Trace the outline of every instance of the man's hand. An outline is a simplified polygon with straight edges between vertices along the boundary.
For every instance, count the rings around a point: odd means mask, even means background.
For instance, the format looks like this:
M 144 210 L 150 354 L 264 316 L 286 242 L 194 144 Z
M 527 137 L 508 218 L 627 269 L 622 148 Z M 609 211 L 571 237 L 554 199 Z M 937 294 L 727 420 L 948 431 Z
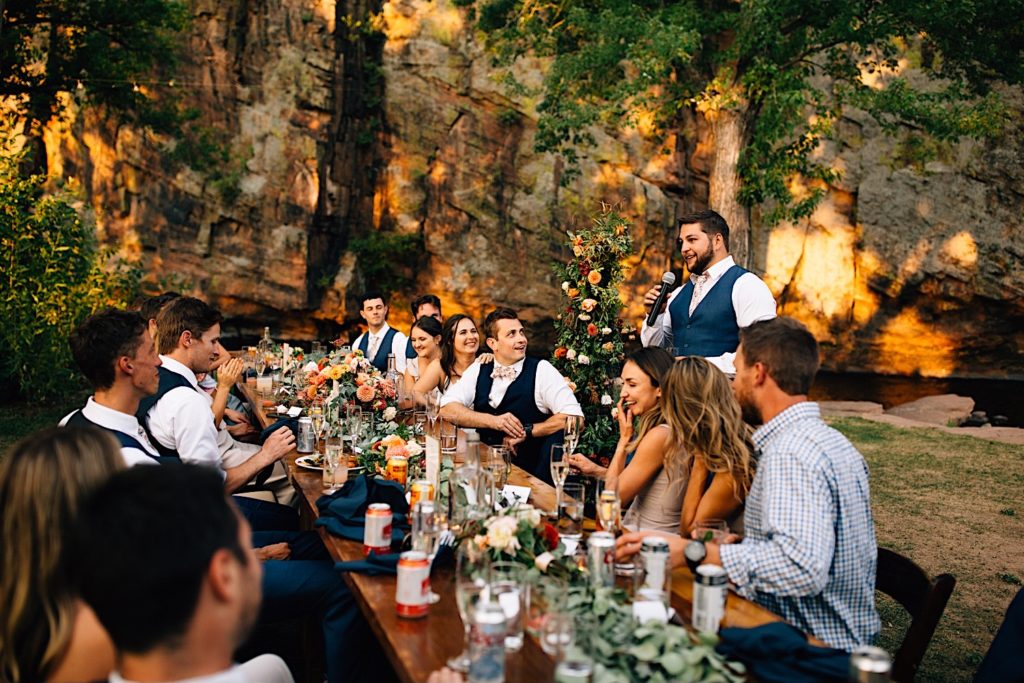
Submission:
M 240 423 L 233 425 L 227 427 L 227 431 L 237 440 L 249 440 L 250 437 L 258 433 L 257 431 L 252 425 L 247 422 L 240 422 Z
M 525 429 L 519 419 L 514 415 L 510 413 L 494 416 L 493 425 L 494 430 L 501 431 L 514 439 L 525 439 L 526 435 Z
M 295 437 L 290 428 L 285 425 L 271 434 L 264 443 L 260 452 L 264 454 L 269 460 L 268 464 L 279 460 L 295 448 Z
M 219 390 L 229 390 L 236 384 L 244 370 L 244 359 L 240 358 L 232 358 L 219 367 L 217 371 L 217 385 Z
M 660 284 L 651 288 L 644 296 L 644 306 L 648 309 L 654 304 L 661 290 L 662 285 Z M 667 297 L 658 312 L 659 315 L 663 313 L 667 306 Z
M 285 542 L 281 542 L 253 549 L 254 553 L 260 561 L 273 560 L 285 560 L 289 558 L 290 554 L 290 546 Z
M 251 425 L 251 421 L 246 413 L 227 408 L 225 410 L 225 417 L 236 423 L 241 424 L 243 423 Z
M 514 438 L 506 436 L 503 440 L 503 445 L 509 448 L 514 452 L 516 451 L 518 446 L 525 441 L 525 438 Z
M 640 552 L 643 538 L 657 536 L 664 538 L 669 543 L 670 557 L 670 563 L 673 568 L 686 564 L 683 553 L 687 540 L 675 534 L 649 530 L 623 533 L 616 541 L 616 560 L 623 562 L 627 561 Z
M 427 683 L 463 683 L 464 681 L 463 675 L 447 668 L 442 668 L 430 674 L 427 680 Z

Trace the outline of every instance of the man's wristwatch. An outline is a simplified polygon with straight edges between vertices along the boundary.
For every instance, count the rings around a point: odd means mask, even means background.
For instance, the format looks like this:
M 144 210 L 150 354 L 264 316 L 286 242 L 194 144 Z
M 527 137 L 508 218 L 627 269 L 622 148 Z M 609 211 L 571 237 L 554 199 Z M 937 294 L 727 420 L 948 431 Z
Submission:
M 703 562 L 707 554 L 705 543 L 698 540 L 691 540 L 684 548 L 684 557 L 689 568 L 695 575 L 698 566 Z
M 525 423 L 524 428 L 526 438 L 532 438 L 533 434 L 534 424 L 532 423 Z

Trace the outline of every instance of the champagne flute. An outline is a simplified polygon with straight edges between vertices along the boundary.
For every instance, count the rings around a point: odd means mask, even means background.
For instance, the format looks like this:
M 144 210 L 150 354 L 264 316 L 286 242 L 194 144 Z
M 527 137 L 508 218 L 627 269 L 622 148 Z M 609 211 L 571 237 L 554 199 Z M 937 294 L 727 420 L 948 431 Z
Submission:
M 597 516 L 603 530 L 615 533 L 619 531 L 621 511 L 621 503 L 618 492 L 612 489 L 604 489 L 600 494 L 597 507 Z
M 579 442 L 583 426 L 583 416 L 567 415 L 565 423 L 565 427 L 563 435 L 563 442 L 566 453 L 570 455 L 574 453 Z
M 558 508 L 561 504 L 562 492 L 569 471 L 570 465 L 566 453 L 564 445 L 555 444 L 551 446 L 550 471 L 552 481 L 556 488 L 556 507 L 555 514 L 558 515 Z
M 478 548 L 471 542 L 461 543 L 457 554 L 455 591 L 457 605 L 463 624 L 465 649 L 461 654 L 448 660 L 447 666 L 456 671 L 467 672 L 470 664 L 468 643 L 473 614 L 477 603 L 482 599 L 488 599 L 490 578 L 490 564 L 486 553 Z
M 321 400 L 316 400 L 310 408 L 310 416 L 312 424 L 312 428 L 314 439 L 314 452 L 319 454 L 319 446 L 326 421 L 324 414 L 324 407 Z
M 356 447 L 363 430 L 363 416 L 361 406 L 349 404 L 345 408 L 345 426 L 347 434 L 351 443 L 353 456 L 356 454 Z

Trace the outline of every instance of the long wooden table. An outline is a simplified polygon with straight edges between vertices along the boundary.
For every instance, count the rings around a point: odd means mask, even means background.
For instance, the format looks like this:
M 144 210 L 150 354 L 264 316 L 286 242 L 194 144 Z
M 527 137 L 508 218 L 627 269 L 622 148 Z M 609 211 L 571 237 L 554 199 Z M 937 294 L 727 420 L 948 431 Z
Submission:
M 464 631 L 455 601 L 451 572 L 436 572 L 432 579 L 433 590 L 442 597 L 440 602 L 432 606 L 426 619 L 408 619 L 397 617 L 395 605 L 396 578 L 392 576 L 372 576 L 349 572 L 345 578 L 366 619 L 385 652 L 398 677 L 405 683 L 423 683 L 432 671 L 443 667 L 448 659 L 462 651 Z M 532 638 L 526 638 L 523 650 L 506 660 L 506 679 L 507 683 L 535 683 L 552 680 L 554 663 Z M 294 451 L 286 457 L 290 477 L 301 497 L 303 514 L 314 520 L 318 514 L 316 502 L 324 493 L 321 474 L 298 467 L 294 461 L 299 454 Z M 750 627 L 781 620 L 778 616 L 730 591 L 723 626 Z M 555 492 L 553 488 L 514 465 L 508 482 L 514 485 L 531 487 L 530 503 L 541 509 L 555 509 Z M 687 624 L 691 618 L 693 577 L 687 568 L 673 572 L 672 605 Z M 317 528 L 331 556 L 338 562 L 363 559 L 362 543 L 332 536 L 322 527 Z M 268 417 L 252 385 L 239 384 L 240 390 L 253 408 L 262 429 L 273 423 L 275 416 Z

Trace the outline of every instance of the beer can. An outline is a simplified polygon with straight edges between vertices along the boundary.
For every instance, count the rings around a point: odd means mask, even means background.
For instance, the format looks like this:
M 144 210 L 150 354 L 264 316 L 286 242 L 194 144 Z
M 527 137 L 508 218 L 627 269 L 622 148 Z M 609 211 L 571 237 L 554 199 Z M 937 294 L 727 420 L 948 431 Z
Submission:
M 298 431 L 296 441 L 296 450 L 301 453 L 312 453 L 314 449 L 315 443 L 311 417 L 305 416 L 299 418 L 298 425 Z
M 506 617 L 503 609 L 496 603 L 482 596 L 473 612 L 469 638 L 469 660 L 468 683 L 505 683 L 505 651 Z
M 891 662 L 889 655 L 884 649 L 871 646 L 862 646 L 855 649 L 851 654 L 850 658 L 849 681 L 853 683 L 882 683 L 890 680 Z
M 385 475 L 386 479 L 396 482 L 404 487 L 407 481 L 408 469 L 408 458 L 405 456 L 393 455 L 388 458 L 386 468 Z
M 587 567 L 590 574 L 590 580 L 593 585 L 613 586 L 615 578 L 615 536 L 609 532 L 599 531 L 591 534 L 587 541 Z
M 727 578 L 725 570 L 721 566 L 704 564 L 698 567 L 694 580 L 693 595 L 692 623 L 695 630 L 717 633 L 725 613 L 725 607 L 727 591 Z
M 401 554 L 397 566 L 396 610 L 399 616 L 407 618 L 419 618 L 427 615 L 429 607 L 430 581 L 430 570 L 428 558 L 424 552 L 416 551 L 408 551 Z
M 415 506 L 417 502 L 424 501 L 432 501 L 434 498 L 434 486 L 429 480 L 421 479 L 413 482 L 410 488 L 410 509 Z
M 655 599 L 657 595 L 667 606 L 671 589 L 671 575 L 669 563 L 669 544 L 664 538 L 656 536 L 649 536 L 642 539 L 640 557 L 643 569 L 642 575 L 643 579 L 638 592 L 650 599 Z
M 390 506 L 385 503 L 375 503 L 368 506 L 365 517 L 364 538 L 364 555 L 375 554 L 385 554 L 390 553 L 392 528 L 392 515 Z

